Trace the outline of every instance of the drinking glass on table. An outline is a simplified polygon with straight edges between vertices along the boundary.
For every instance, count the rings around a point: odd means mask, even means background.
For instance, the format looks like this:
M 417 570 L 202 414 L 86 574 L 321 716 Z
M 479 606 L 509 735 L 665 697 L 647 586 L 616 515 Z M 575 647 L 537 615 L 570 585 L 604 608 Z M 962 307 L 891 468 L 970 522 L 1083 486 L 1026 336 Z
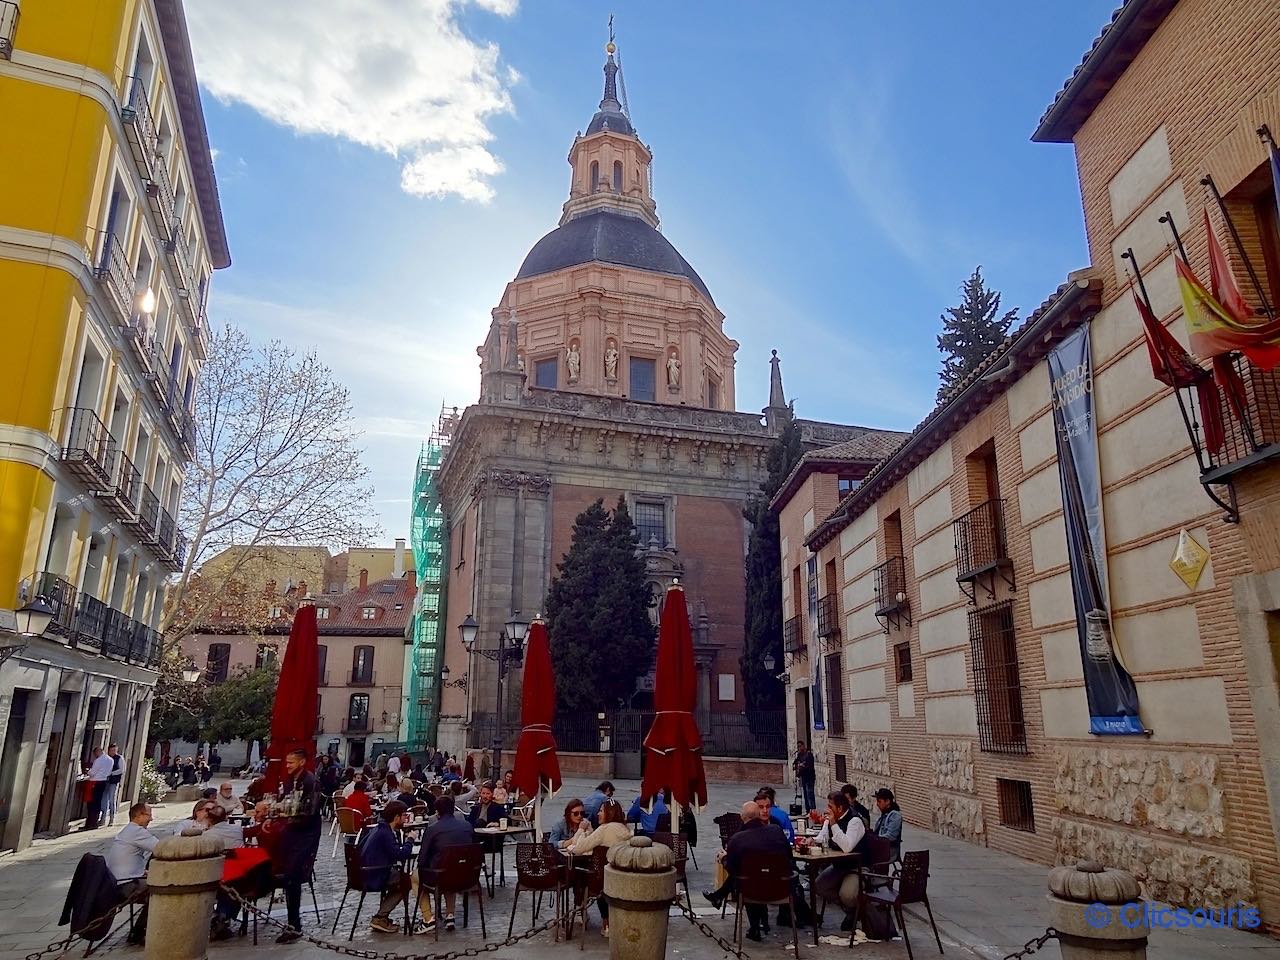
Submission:
M 504 830 L 508 829 L 509 822 L 508 818 L 500 818 L 498 826 L 499 826 L 499 829 Z

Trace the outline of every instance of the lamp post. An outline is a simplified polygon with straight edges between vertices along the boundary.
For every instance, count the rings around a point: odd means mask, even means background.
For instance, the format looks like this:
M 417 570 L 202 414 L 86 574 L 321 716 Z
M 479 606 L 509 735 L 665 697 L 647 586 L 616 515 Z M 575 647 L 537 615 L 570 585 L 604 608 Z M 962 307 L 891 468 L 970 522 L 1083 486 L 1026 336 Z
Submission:
M 26 648 L 30 638 L 42 636 L 56 615 L 56 611 L 45 597 L 38 595 L 22 607 L 15 611 L 16 631 L 17 636 L 13 640 L 0 643 L 0 665 Z
M 496 649 L 476 649 L 476 641 L 480 627 L 471 613 L 459 626 L 459 632 L 464 646 L 469 654 L 474 653 L 495 662 L 497 666 L 497 676 L 495 714 L 495 734 L 493 740 L 493 767 L 499 770 L 501 763 L 501 753 L 503 738 L 503 683 L 508 670 L 522 663 L 523 646 L 529 623 L 521 617 L 517 609 L 508 619 L 499 633 Z

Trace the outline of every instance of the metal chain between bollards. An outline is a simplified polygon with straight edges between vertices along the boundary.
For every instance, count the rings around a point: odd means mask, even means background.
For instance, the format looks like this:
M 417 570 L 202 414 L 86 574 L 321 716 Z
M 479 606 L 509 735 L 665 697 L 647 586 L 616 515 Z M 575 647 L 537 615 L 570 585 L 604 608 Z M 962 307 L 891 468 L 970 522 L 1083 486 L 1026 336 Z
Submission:
M 740 960 L 746 956 L 745 952 L 737 947 L 735 943 L 720 936 L 707 924 L 699 919 L 685 903 L 679 904 L 682 915 L 691 922 L 696 929 L 719 946 L 728 953 Z
M 408 954 L 395 951 L 380 952 L 371 950 L 365 950 L 334 943 L 301 933 L 299 939 L 333 952 L 363 960 L 456 960 L 467 957 L 475 957 L 528 940 L 555 927 L 560 921 L 554 918 L 527 931 L 502 940 L 456 951 L 442 953 Z M 273 924 L 283 929 L 287 929 L 287 924 L 271 916 L 224 884 L 221 890 L 238 904 L 269 924 Z M 590 898 L 587 903 L 588 907 L 599 898 Z
M 80 940 L 86 939 L 79 932 L 74 930 L 65 937 L 51 943 L 40 951 L 26 955 L 25 960 L 41 960 L 46 957 L 66 955 Z M 124 911 L 127 907 L 143 899 L 144 891 L 140 891 L 114 905 L 102 914 L 79 927 L 79 931 L 87 930 L 104 921 L 110 921 L 116 913 Z M 107 934 L 98 941 L 99 945 L 104 944 L 124 926 L 131 918 L 126 917 L 126 920 L 113 930 L 109 929 Z
M 1059 931 L 1052 927 L 1048 927 L 1043 935 L 1026 942 L 1022 949 L 1006 955 L 1002 960 L 1020 960 L 1020 958 L 1027 957 L 1043 948 L 1048 942 L 1059 939 Z

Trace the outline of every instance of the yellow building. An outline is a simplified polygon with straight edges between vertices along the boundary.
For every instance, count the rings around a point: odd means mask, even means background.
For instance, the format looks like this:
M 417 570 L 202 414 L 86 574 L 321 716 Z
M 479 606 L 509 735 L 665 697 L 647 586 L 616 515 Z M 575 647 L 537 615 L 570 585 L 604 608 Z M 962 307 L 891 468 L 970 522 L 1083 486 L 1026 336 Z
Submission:
M 0 631 L 13 631 L 12 610 L 40 595 L 55 609 L 55 620 L 41 638 L 0 637 L 0 848 L 22 847 L 39 831 L 62 832 L 81 812 L 73 781 L 92 747 L 119 741 L 126 760 L 120 799 L 131 797 L 144 750 L 166 578 L 181 564 L 186 544 L 175 522 L 185 464 L 193 451 L 193 393 L 206 351 L 205 307 L 211 273 L 230 261 L 181 0 L 61 0 L 55 3 L 0 1 L 0 102 L 5 105 L 4 149 L 0 151 L 0 328 L 4 331 L 0 384 Z

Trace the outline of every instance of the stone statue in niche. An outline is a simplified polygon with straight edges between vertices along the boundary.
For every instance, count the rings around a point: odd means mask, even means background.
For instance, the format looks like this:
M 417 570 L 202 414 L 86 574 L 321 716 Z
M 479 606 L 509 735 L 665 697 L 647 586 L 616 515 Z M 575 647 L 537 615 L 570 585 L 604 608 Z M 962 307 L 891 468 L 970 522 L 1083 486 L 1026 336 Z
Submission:
M 606 380 L 617 380 L 617 370 L 619 354 L 615 342 L 611 338 L 608 342 L 604 357 L 604 368 Z
M 675 350 L 672 349 L 666 362 L 668 386 L 673 390 L 678 389 L 680 385 L 680 361 Z
M 526 374 L 526 364 L 524 354 L 517 354 L 517 363 L 518 369 L 521 374 Z
M 571 384 L 577 382 L 580 374 L 581 360 L 581 355 L 576 341 L 572 341 L 569 345 L 566 356 L 566 362 L 568 370 L 568 380 Z

